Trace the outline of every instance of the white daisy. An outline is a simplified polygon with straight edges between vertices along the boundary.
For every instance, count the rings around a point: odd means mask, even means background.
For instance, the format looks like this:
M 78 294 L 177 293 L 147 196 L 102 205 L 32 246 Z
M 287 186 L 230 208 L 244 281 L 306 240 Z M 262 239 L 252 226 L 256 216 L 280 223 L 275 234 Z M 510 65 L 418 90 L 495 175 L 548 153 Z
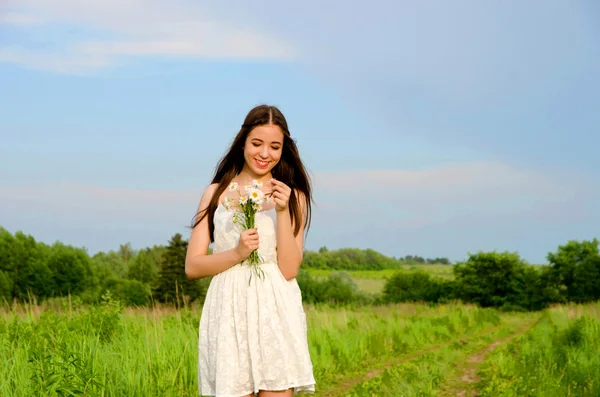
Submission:
M 258 180 L 253 180 L 251 186 L 256 189 L 260 189 L 262 185 L 262 182 L 256 181 Z
M 228 189 L 230 192 L 235 191 L 238 189 L 238 184 L 237 182 L 233 182 L 229 185 Z
M 261 190 L 257 189 L 250 189 L 248 192 L 248 197 L 253 203 L 258 204 L 262 204 L 264 196 L 264 194 Z
M 248 200 L 248 196 L 242 196 L 239 201 L 240 205 L 244 205 L 246 204 Z

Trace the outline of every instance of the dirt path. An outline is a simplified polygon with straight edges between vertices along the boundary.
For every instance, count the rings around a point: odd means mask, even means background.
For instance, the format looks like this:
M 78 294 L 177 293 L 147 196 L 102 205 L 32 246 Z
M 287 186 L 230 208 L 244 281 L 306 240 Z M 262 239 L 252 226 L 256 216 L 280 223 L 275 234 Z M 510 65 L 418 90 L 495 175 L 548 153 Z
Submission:
M 495 332 L 502 326 L 500 325 L 479 332 L 470 336 L 465 336 L 421 350 L 395 358 L 384 363 L 384 364 L 374 368 L 362 376 L 352 379 L 346 380 L 336 386 L 335 389 L 315 394 L 320 397 L 336 397 L 343 396 L 354 387 L 359 384 L 367 381 L 383 373 L 385 370 L 402 363 L 408 362 L 428 353 L 436 351 L 455 343 L 468 344 L 469 339 L 478 338 Z
M 480 395 L 474 385 L 481 379 L 477 375 L 477 371 L 482 363 L 486 360 L 489 354 L 495 350 L 498 346 L 511 340 L 527 332 L 537 321 L 538 315 L 535 318 L 526 322 L 515 332 L 502 338 L 496 340 L 485 347 L 475 352 L 466 358 L 462 365 L 458 368 L 456 377 L 448 379 L 440 389 L 438 397 L 470 397 Z

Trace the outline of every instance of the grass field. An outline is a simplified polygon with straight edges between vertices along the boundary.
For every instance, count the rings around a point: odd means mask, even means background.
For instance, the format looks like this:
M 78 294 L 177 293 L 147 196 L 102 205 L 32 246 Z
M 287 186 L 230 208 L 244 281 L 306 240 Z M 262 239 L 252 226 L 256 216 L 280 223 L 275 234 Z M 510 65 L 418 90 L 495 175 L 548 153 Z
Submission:
M 600 362 L 598 358 L 600 335 L 600 305 L 562 306 L 538 314 L 504 313 L 456 303 L 436 306 L 405 304 L 391 306 L 339 309 L 316 306 L 306 307 L 310 345 L 319 396 L 467 396 L 469 390 L 478 389 L 484 396 L 599 396 Z M 176 311 L 169 308 L 141 309 L 124 309 L 109 300 L 104 306 L 95 308 L 26 306 L 3 311 L 0 315 L 0 357 L 4 358 L 0 371 L 0 397 L 79 395 L 94 396 L 197 396 L 197 344 L 199 313 L 198 308 Z
M 350 275 L 356 283 L 359 288 L 365 292 L 372 294 L 380 293 L 383 289 L 386 279 L 390 277 L 395 273 L 399 271 L 416 271 L 420 270 L 428 273 L 433 276 L 445 279 L 453 279 L 452 265 L 417 265 L 413 266 L 403 266 L 401 270 L 391 269 L 367 271 L 369 270 L 347 271 L 343 271 Z M 335 271 L 320 269 L 307 269 L 310 275 L 316 278 L 324 278 Z

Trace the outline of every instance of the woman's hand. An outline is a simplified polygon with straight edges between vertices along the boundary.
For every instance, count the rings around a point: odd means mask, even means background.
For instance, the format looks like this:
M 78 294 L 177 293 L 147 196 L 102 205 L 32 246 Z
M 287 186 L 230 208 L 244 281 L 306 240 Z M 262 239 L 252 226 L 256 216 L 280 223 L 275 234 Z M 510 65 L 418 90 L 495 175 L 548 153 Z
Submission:
M 276 205 L 276 211 L 284 211 L 288 209 L 290 195 L 291 193 L 291 188 L 284 183 L 277 180 L 273 178 L 270 181 L 272 188 L 272 192 L 271 196 Z
M 240 262 L 248 258 L 254 250 L 258 249 L 259 245 L 259 236 L 256 228 L 253 228 L 242 231 L 240 234 L 240 238 L 236 250 L 240 258 Z

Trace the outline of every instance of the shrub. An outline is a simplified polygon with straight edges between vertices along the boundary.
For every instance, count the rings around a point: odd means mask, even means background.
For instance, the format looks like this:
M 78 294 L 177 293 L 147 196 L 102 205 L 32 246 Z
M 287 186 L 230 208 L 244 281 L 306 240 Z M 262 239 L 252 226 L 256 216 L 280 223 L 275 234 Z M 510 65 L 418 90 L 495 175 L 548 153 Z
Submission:
M 390 278 L 386 282 L 383 289 L 383 300 L 390 303 L 411 302 L 427 302 L 436 303 L 451 300 L 453 295 L 453 282 L 436 278 L 421 270 L 408 272 L 398 271 Z

